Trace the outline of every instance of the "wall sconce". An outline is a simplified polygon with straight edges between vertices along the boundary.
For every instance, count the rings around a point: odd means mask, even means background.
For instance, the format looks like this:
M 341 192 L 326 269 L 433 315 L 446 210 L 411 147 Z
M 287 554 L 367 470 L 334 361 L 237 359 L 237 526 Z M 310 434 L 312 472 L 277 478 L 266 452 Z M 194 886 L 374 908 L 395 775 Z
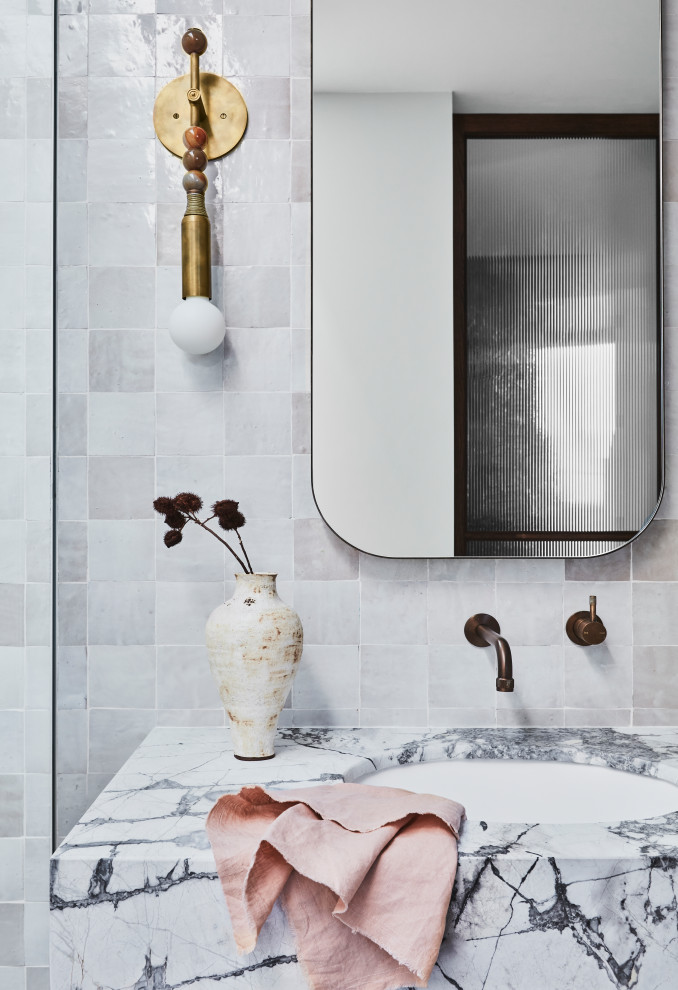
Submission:
M 223 340 L 225 331 L 223 315 L 211 302 L 211 244 L 210 223 L 205 204 L 205 192 L 209 181 L 203 171 L 208 161 L 223 157 L 239 143 L 247 126 L 247 108 L 239 91 L 223 77 L 200 71 L 200 57 L 207 49 L 207 38 L 201 30 L 192 27 L 182 37 L 182 48 L 190 58 L 190 73 L 173 80 L 162 89 L 155 102 L 153 119 L 156 136 L 171 153 L 181 158 L 186 171 L 182 182 L 188 199 L 181 227 L 182 262 L 182 301 L 171 313 L 168 330 L 172 339 L 181 348 L 191 354 L 205 354 L 215 349 Z

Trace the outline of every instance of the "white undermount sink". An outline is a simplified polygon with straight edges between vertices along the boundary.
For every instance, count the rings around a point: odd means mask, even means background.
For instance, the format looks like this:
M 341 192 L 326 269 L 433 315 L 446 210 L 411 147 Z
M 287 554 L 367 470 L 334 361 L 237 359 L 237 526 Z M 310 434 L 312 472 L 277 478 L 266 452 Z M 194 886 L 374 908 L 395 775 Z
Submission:
M 468 819 L 478 821 L 556 824 L 605 822 L 645 819 L 678 811 L 678 786 L 652 777 L 603 767 L 572 763 L 511 760 L 462 759 L 400 765 L 371 773 L 361 778 L 361 783 L 401 788 L 422 793 L 432 793 L 455 800 L 464 805 Z

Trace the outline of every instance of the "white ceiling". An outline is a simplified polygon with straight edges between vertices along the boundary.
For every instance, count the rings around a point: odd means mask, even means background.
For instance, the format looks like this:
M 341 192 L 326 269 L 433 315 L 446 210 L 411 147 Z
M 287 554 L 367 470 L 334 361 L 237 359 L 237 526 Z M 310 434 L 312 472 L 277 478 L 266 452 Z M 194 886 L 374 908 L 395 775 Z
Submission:
M 659 0 L 313 0 L 313 64 L 314 92 L 392 92 L 453 91 L 455 112 L 659 112 L 660 62 Z

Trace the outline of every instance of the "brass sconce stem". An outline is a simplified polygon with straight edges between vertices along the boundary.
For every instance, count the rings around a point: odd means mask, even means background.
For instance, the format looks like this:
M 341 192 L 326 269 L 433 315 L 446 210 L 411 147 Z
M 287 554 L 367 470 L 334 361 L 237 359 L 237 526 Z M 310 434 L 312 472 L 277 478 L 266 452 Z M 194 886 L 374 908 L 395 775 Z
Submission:
M 181 231 L 182 257 L 182 298 L 193 296 L 200 296 L 211 298 L 211 239 L 210 222 L 205 207 L 203 193 L 189 192 L 186 212 L 182 220 Z

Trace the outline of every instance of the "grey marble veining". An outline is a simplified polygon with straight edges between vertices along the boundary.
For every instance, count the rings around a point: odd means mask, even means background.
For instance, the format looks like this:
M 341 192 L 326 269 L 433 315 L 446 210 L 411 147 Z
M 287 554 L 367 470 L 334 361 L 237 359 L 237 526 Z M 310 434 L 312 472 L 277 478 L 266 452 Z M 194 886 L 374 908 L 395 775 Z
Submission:
M 487 758 L 552 760 L 596 764 L 678 782 L 678 729 L 454 729 L 450 730 L 290 729 L 281 731 L 275 761 L 256 764 L 235 761 L 225 728 L 155 728 L 78 823 L 52 858 L 51 990 L 175 990 L 182 988 L 302 988 L 305 984 L 284 917 L 276 908 L 266 924 L 254 954 L 238 958 L 203 822 L 219 795 L 253 783 L 280 788 L 356 779 L 372 769 L 426 760 Z M 667 990 L 678 985 L 678 811 L 646 821 L 578 825 L 498 824 L 466 821 L 460 840 L 458 874 L 440 955 L 428 986 L 464 990 L 555 990 L 561 988 Z

